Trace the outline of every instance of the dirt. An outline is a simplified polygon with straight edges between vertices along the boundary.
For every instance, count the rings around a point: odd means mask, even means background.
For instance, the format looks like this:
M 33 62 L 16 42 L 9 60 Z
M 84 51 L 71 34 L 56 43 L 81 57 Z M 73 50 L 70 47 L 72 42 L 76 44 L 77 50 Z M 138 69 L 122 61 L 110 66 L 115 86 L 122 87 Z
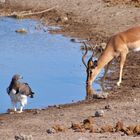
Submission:
M 118 61 L 114 62 L 111 67 L 111 71 L 108 75 L 105 84 L 112 88 L 108 91 L 110 96 L 106 99 L 95 99 L 88 101 L 81 101 L 69 104 L 50 107 L 44 109 L 26 110 L 21 114 L 0 114 L 0 140 L 13 140 L 18 137 L 29 137 L 26 139 L 43 140 L 95 140 L 104 139 L 111 140 L 115 139 L 118 140 L 129 140 L 133 139 L 138 140 L 140 139 L 140 133 L 133 133 L 131 130 L 128 134 L 123 131 L 114 132 L 100 132 L 101 127 L 111 125 L 115 130 L 115 126 L 118 121 L 123 122 L 125 128 L 131 125 L 140 125 L 140 111 L 139 107 L 140 101 L 140 74 L 139 72 L 140 68 L 139 61 L 140 59 L 139 52 L 130 52 L 127 58 L 124 69 L 123 76 L 123 84 L 119 87 L 115 86 L 118 79 Z M 54 7 L 54 9 L 42 14 L 31 16 L 31 18 L 37 18 L 50 25 L 57 25 L 62 27 L 62 29 L 51 31 L 53 33 L 60 33 L 74 38 L 85 39 L 91 39 L 94 45 L 99 43 L 106 42 L 111 35 L 134 26 L 140 25 L 140 1 L 138 0 L 99 0 L 62 0 L 25 0 L 7 0 L 6 3 L 1 4 L 0 15 L 3 16 L 15 12 L 19 14 L 22 11 L 30 11 L 35 12 Z M 72 123 L 80 123 L 89 117 L 93 117 L 93 127 L 99 131 L 97 132 L 91 133 L 83 128 L 79 132 L 75 132 L 71 127 Z M 95 117 L 94 115 L 97 110 L 102 110 L 105 114 L 100 117 Z M 105 107 L 109 105 L 109 109 Z

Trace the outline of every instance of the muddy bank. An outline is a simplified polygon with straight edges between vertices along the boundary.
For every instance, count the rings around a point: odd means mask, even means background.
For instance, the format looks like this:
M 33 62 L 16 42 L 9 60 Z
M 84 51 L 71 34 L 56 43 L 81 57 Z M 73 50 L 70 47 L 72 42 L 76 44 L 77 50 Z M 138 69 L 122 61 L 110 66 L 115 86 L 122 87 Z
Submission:
M 140 16 L 139 7 L 135 5 L 135 2 L 138 6 L 139 4 L 137 1 L 125 3 L 119 0 L 116 4 L 115 2 L 117 1 L 94 0 L 76 0 L 78 1 L 72 0 L 44 0 L 35 0 L 37 1 L 31 0 L 30 1 L 26 0 L 21 1 L 19 0 L 6 0 L 6 5 L 11 9 L 12 7 L 12 11 L 21 10 L 33 10 L 38 11 L 54 7 L 56 13 L 60 16 L 65 16 L 63 15 L 69 16 L 69 19 L 79 23 L 90 24 L 90 28 L 91 32 L 100 32 L 104 33 L 105 36 L 107 31 L 107 35 L 110 35 L 114 33 L 130 27 L 132 26 L 139 25 L 140 23 Z

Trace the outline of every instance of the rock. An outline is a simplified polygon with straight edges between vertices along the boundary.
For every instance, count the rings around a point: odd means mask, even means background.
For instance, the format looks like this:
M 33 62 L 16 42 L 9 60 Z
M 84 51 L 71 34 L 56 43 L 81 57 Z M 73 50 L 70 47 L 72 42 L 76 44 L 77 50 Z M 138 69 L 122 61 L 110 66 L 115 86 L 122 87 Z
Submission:
M 76 42 L 77 41 L 73 38 L 69 40 L 72 42 Z
M 27 33 L 27 30 L 23 28 L 21 29 L 17 29 L 15 32 L 23 34 Z
M 105 49 L 107 44 L 104 42 L 100 44 L 100 47 L 104 50 Z
M 12 109 L 7 109 L 7 113 L 10 114 L 14 114 L 16 112 Z
M 5 124 L 5 122 L 1 120 L 0 121 L 0 126 L 4 126 Z
M 20 134 L 15 136 L 15 140 L 33 140 L 33 139 L 32 135 L 28 135 Z
M 35 110 L 33 113 L 34 115 L 39 114 L 40 114 L 40 111 L 39 110 Z
M 61 17 L 61 21 L 65 23 L 66 22 L 69 20 L 67 16 L 68 15 L 65 15 Z
M 48 129 L 45 131 L 49 134 L 54 134 L 55 132 L 55 130 L 51 128 L 52 129 Z
M 111 108 L 111 106 L 110 105 L 106 105 L 105 108 L 105 109 L 110 110 Z
M 95 117 L 103 117 L 104 115 L 104 111 L 103 110 L 99 110 L 95 112 Z
M 95 93 L 93 94 L 93 98 L 98 99 L 106 99 L 107 98 L 109 94 L 107 92 L 103 92 L 101 93 Z

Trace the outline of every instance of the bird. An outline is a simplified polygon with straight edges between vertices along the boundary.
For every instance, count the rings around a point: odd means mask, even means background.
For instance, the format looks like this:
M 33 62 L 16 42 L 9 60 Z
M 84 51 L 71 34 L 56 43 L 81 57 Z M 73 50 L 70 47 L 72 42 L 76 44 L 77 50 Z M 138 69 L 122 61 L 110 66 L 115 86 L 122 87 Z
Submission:
M 20 75 L 18 74 L 14 74 L 16 75 L 13 75 L 12 79 L 8 88 L 7 87 L 7 92 L 10 97 L 14 110 L 14 112 L 21 113 L 23 112 L 23 108 L 24 108 L 26 104 L 27 106 L 27 97 L 33 98 L 35 93 L 33 92 L 28 83 L 24 83 L 20 82 L 21 81 L 19 80 L 24 78 Z M 18 112 L 17 107 L 18 102 L 20 104 L 20 108 Z

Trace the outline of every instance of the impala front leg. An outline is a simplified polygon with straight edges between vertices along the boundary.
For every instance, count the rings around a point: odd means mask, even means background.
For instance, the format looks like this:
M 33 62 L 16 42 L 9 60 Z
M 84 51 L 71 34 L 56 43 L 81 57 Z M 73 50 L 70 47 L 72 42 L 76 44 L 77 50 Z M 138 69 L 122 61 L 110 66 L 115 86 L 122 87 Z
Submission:
M 126 52 L 121 52 L 120 58 L 121 56 L 120 61 L 120 68 L 119 81 L 118 80 L 117 84 L 119 87 L 122 81 L 122 74 L 124 65 L 126 58 L 127 54 L 127 50 Z
M 105 69 L 103 77 L 101 79 L 102 84 L 105 80 L 106 76 L 106 75 L 108 71 L 110 64 L 111 66 L 112 61 L 110 61 L 105 67 Z

